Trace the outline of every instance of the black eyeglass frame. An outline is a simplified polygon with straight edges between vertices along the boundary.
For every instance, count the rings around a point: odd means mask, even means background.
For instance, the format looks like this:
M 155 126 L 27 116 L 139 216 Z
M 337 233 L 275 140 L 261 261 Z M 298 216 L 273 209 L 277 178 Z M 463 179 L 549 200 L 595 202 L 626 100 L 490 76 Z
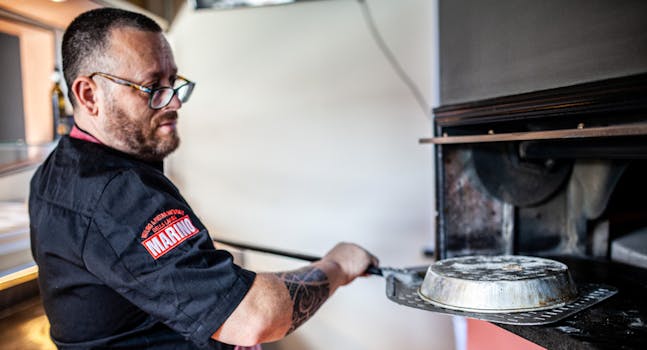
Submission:
M 175 95 L 179 97 L 181 102 L 184 103 L 188 101 L 191 95 L 196 83 L 178 75 L 175 80 L 184 80 L 184 83 L 174 88 L 169 86 L 162 86 L 155 88 L 150 88 L 127 80 L 107 73 L 99 72 L 95 72 L 87 76 L 91 79 L 95 76 L 101 76 L 115 83 L 133 88 L 133 89 L 141 91 L 149 94 L 148 107 L 154 110 L 158 110 L 167 106 L 172 100 Z M 157 107 L 153 107 L 153 96 L 159 91 L 169 90 L 169 89 L 173 91 L 167 101 L 163 104 Z M 188 89 L 182 98 L 179 93 L 179 90 L 186 87 Z

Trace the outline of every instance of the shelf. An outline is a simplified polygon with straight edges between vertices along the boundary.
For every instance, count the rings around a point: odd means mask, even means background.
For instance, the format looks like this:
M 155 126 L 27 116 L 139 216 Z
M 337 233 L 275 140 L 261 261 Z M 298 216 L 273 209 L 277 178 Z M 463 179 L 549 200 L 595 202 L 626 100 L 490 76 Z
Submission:
M 24 283 L 37 279 L 38 275 L 38 267 L 33 263 L 26 267 L 12 273 L 7 274 L 0 277 L 0 291 L 2 291 Z
M 636 124 L 630 124 L 602 127 L 596 127 L 586 128 L 581 125 L 577 128 L 569 129 L 507 133 L 497 134 L 491 129 L 487 134 L 478 135 L 444 136 L 429 138 L 423 138 L 418 141 L 422 144 L 454 144 L 515 141 L 543 140 L 558 139 L 590 138 L 625 136 L 634 136 L 647 135 L 647 123 L 638 123 Z

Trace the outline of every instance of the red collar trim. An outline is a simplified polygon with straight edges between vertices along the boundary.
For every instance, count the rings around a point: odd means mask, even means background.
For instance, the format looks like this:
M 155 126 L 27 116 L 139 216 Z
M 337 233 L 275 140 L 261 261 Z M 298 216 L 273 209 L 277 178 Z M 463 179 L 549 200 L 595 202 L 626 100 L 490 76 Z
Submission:
M 98 144 L 102 144 L 100 141 L 93 136 L 86 132 L 80 129 L 75 125 L 74 125 L 69 135 L 70 137 L 90 142 Z

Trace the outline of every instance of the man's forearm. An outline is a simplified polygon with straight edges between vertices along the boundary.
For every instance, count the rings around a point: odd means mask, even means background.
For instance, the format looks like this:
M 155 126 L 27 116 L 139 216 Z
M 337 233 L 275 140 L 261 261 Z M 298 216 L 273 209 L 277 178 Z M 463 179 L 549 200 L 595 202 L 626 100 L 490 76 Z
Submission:
M 279 273 L 275 274 L 282 280 L 289 292 L 290 297 L 293 303 L 292 318 L 292 324 L 286 334 L 290 334 L 313 315 L 330 295 L 331 291 L 331 286 L 329 278 L 324 271 L 313 265 L 311 265 L 300 269 L 293 271 Z
M 226 321 L 212 336 L 215 339 L 229 344 L 252 345 L 262 342 L 275 341 L 292 332 L 311 317 L 332 294 L 339 287 L 347 284 L 365 272 L 368 264 L 378 265 L 377 259 L 358 246 L 341 242 L 320 260 L 298 270 L 276 273 L 259 273 L 247 294 Z
M 242 345 L 251 345 L 262 342 L 275 341 L 292 332 L 311 317 L 338 287 L 342 285 L 344 280 L 343 275 L 337 264 L 323 261 L 319 261 L 297 270 L 277 273 L 259 273 L 256 277 L 255 282 L 245 298 L 219 330 L 213 335 L 214 339 L 228 343 Z

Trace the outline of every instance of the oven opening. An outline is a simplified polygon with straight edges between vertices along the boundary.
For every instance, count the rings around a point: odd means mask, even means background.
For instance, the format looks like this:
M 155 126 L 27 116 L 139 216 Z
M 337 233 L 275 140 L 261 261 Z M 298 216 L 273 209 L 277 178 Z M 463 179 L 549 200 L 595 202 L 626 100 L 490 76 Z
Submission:
M 434 110 L 436 126 L 435 138 L 420 141 L 436 144 L 436 191 L 438 212 L 436 246 L 438 259 L 469 255 L 489 255 L 512 254 L 547 256 L 557 255 L 619 261 L 647 268 L 647 249 L 643 248 L 647 233 L 647 186 L 642 185 L 647 176 L 647 123 L 645 117 L 647 110 L 647 74 L 642 74 L 535 92 L 440 107 Z

